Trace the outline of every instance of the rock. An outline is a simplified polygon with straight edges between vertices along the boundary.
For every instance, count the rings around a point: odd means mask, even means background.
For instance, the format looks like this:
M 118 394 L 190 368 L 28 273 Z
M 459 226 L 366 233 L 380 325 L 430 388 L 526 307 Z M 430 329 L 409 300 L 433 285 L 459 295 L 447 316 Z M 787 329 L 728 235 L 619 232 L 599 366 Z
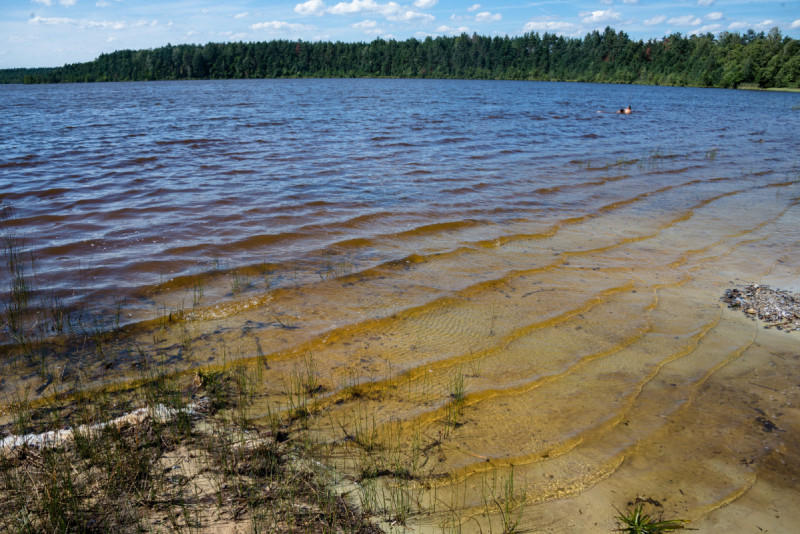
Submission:
M 780 327 L 781 330 L 788 332 L 800 330 L 800 322 L 792 322 L 794 318 L 800 319 L 800 294 L 795 294 L 785 291 L 772 289 L 768 286 L 755 284 L 743 288 L 726 289 L 722 299 L 733 309 L 739 308 L 746 314 L 753 319 L 757 317 L 766 322 L 765 328 Z

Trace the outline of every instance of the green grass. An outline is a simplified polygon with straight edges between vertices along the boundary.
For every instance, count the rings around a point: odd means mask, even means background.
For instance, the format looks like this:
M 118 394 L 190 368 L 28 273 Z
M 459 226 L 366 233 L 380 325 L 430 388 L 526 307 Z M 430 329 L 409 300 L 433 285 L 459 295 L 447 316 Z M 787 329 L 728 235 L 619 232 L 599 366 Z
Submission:
M 664 532 L 688 529 L 685 525 L 686 521 L 678 519 L 672 520 L 664 520 L 660 515 L 657 519 L 648 514 L 643 513 L 643 507 L 642 503 L 636 503 L 633 509 L 629 509 L 626 513 L 618 512 L 617 519 L 620 525 L 615 532 L 622 532 L 632 534 L 656 534 Z

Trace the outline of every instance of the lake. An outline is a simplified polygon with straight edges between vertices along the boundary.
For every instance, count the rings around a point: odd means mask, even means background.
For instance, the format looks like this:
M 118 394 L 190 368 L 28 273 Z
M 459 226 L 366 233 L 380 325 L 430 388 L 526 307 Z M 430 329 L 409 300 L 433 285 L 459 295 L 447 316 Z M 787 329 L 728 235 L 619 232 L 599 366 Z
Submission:
M 724 289 L 757 283 L 800 292 L 800 111 L 793 110 L 800 96 L 788 93 L 567 83 L 441 80 L 341 80 L 331 79 L 0 86 L 0 206 L 14 209 L 3 230 L 22 239 L 35 262 L 36 284 L 72 307 L 117 312 L 116 321 L 168 356 L 168 369 L 185 369 L 266 354 L 271 370 L 254 418 L 286 403 L 286 378 L 304 364 L 316 375 L 331 405 L 312 433 L 328 441 L 363 417 L 401 444 L 430 444 L 423 468 L 429 483 L 409 490 L 422 513 L 414 517 L 417 529 L 436 531 L 452 527 L 447 510 L 457 510 L 465 530 L 498 529 L 498 510 L 484 516 L 488 481 L 507 480 L 513 469 L 523 525 L 545 532 L 610 531 L 615 511 L 637 497 L 652 498 L 705 532 L 742 532 L 798 524 L 800 390 L 798 333 L 772 331 L 721 304 Z M 123 368 L 110 365 L 96 375 L 98 382 L 129 380 Z M 379 393 L 332 402 L 354 385 Z M 631 104 L 633 115 L 614 113 Z

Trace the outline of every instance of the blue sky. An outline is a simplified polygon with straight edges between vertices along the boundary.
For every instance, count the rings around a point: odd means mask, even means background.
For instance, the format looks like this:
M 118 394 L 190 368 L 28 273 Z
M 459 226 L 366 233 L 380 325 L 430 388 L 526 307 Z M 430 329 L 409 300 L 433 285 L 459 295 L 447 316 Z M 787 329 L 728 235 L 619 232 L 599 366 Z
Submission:
M 526 32 L 555 33 L 571 37 L 582 37 L 588 32 L 608 26 L 627 32 L 634 39 L 658 38 L 677 31 L 683 34 L 730 31 L 764 30 L 777 26 L 784 35 L 800 39 L 800 0 L 669 0 L 665 2 L 646 0 L 527 1 L 523 0 L 486 0 L 459 2 L 448 0 L 311 0 L 296 1 L 234 0 L 223 2 L 206 0 L 0 0 L 0 68 L 54 66 L 91 60 L 102 53 L 122 49 L 154 48 L 167 44 L 290 39 L 344 41 L 371 41 L 379 37 L 398 40 L 476 32 L 482 35 L 520 35 Z

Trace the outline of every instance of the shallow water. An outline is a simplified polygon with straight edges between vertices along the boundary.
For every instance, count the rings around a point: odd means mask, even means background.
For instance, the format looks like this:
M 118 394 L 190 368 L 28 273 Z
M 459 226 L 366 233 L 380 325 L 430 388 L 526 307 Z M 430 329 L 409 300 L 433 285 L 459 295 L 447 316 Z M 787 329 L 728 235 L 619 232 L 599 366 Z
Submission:
M 501 516 L 492 497 L 513 469 L 522 525 L 546 532 L 609 531 L 617 508 L 642 495 L 662 502 L 667 516 L 689 518 L 707 532 L 783 531 L 800 520 L 795 506 L 800 460 L 793 445 L 800 437 L 798 335 L 769 331 L 722 306 L 720 296 L 732 284 L 763 283 L 800 291 L 799 114 L 791 109 L 798 96 L 780 93 L 549 83 L 405 80 L 284 80 L 0 87 L 4 133 L 0 141 L 0 201 L 17 211 L 9 229 L 25 238 L 37 262 L 39 282 L 75 302 L 126 299 L 124 321 L 132 324 L 179 311 L 188 319 L 141 336 L 168 356 L 168 365 L 184 368 L 264 355 L 269 363 L 255 417 L 286 403 L 291 381 L 304 368 L 319 380 L 326 415 L 313 424 L 313 435 L 330 442 L 371 425 L 410 451 L 421 442 L 428 487 L 404 486 L 403 490 L 428 513 L 412 517 L 416 529 L 439 531 L 455 528 L 455 516 L 466 530 L 500 530 Z M 125 367 L 110 365 L 103 372 L 104 380 L 127 380 Z M 344 445 L 339 468 L 352 469 L 352 449 Z M 629 103 L 634 115 L 615 115 L 613 110 Z M 368 388 L 368 395 L 348 395 L 354 386 Z

